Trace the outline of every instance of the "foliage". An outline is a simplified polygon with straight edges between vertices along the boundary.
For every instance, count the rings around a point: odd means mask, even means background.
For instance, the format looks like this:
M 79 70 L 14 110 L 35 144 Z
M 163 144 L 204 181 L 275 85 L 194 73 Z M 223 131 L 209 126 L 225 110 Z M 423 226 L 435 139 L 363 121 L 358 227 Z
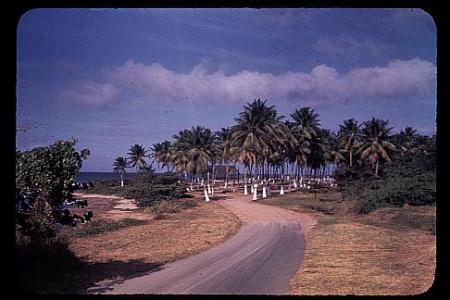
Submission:
M 352 197 L 357 197 L 362 201 L 361 212 L 367 213 L 381 207 L 390 206 L 402 206 L 406 204 L 413 205 L 427 205 L 435 203 L 436 199 L 436 165 L 435 138 L 424 138 L 420 147 L 413 150 L 397 153 L 396 160 L 385 165 L 378 178 L 372 176 L 364 165 L 356 165 L 351 168 L 348 166 L 340 166 L 336 175 L 340 185 L 345 192 Z
M 372 166 L 375 170 L 375 176 L 378 176 L 379 164 L 380 161 L 385 161 L 390 162 L 391 160 L 389 152 L 396 150 L 396 146 L 389 142 L 389 133 L 392 128 L 388 127 L 388 121 L 383 120 L 372 117 L 372 119 L 364 123 L 364 127 L 362 129 L 362 138 L 363 140 L 359 148 L 356 153 L 360 155 L 360 160 L 369 160 Z
M 201 175 L 207 171 L 209 162 L 213 161 L 214 143 L 214 137 L 210 129 L 200 126 L 195 126 L 190 130 L 186 129 L 178 133 L 178 135 L 174 135 L 175 142 L 174 143 L 174 149 L 172 157 L 174 166 L 175 166 L 178 172 L 191 172 L 194 176 Z
M 59 219 L 61 206 L 64 200 L 72 200 L 74 176 L 82 168 L 82 160 L 87 158 L 89 154 L 89 150 L 85 149 L 77 153 L 74 148 L 76 140 L 65 141 L 61 140 L 56 142 L 52 145 L 44 147 L 39 147 L 25 152 L 17 151 L 16 155 L 16 223 L 21 232 L 37 240 L 54 236 L 53 223 Z
M 100 234 L 102 233 L 116 230 L 132 226 L 139 226 L 147 223 L 147 221 L 134 219 L 130 218 L 125 218 L 125 219 L 113 222 L 95 221 L 86 224 L 82 227 L 75 230 L 69 235 L 76 237 L 83 237 Z
M 186 197 L 186 188 L 184 184 L 178 183 L 179 179 L 177 175 L 173 173 L 167 173 L 159 175 L 151 174 L 153 173 L 140 172 L 133 181 L 131 181 L 130 185 L 126 186 L 121 195 L 127 198 L 132 198 L 136 199 L 138 206 L 150 206 L 156 202 L 166 200 Z
M 63 141 L 61 140 L 49 146 L 35 148 L 31 150 L 23 152 L 19 151 L 16 152 L 16 188 L 17 192 L 29 189 L 33 189 L 37 188 L 47 193 L 49 202 L 53 206 L 61 204 L 66 199 L 71 199 L 73 190 L 74 176 L 82 167 L 82 159 L 86 159 L 89 154 L 89 150 L 85 149 L 79 153 L 75 151 L 74 147 L 77 140 Z
M 145 159 L 147 151 L 145 149 L 142 145 L 134 144 L 136 145 L 131 146 L 128 153 L 129 157 L 129 163 L 131 167 L 136 167 L 137 169 L 141 169 L 147 166 L 147 163 Z

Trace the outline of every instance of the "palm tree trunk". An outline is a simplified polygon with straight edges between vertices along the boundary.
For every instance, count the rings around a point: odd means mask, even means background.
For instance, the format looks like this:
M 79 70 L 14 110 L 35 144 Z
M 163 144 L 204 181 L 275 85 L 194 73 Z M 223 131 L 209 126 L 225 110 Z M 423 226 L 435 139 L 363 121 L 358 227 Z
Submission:
M 226 175 L 225 182 L 228 182 L 228 164 L 226 164 L 225 167 Z
M 352 167 L 352 153 L 351 149 L 349 153 L 350 163 L 350 167 Z
M 378 176 L 379 162 L 377 158 L 375 168 L 375 176 L 379 177 Z

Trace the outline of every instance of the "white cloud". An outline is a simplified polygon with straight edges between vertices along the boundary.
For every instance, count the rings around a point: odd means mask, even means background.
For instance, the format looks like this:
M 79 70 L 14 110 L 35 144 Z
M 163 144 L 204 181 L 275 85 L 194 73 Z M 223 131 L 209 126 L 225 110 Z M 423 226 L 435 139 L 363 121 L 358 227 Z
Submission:
M 63 101 L 67 101 L 71 103 L 74 103 L 80 106 L 97 107 L 105 106 L 115 102 L 118 98 L 119 93 L 119 89 L 115 87 L 112 83 L 98 83 L 94 81 L 83 80 L 81 81 L 74 81 L 69 84 L 59 95 L 59 99 Z
M 164 101 L 181 102 L 187 100 L 199 103 L 244 103 L 255 98 L 295 101 L 301 101 L 303 105 L 339 101 L 354 97 L 400 97 L 413 95 L 422 90 L 431 90 L 435 88 L 436 82 L 435 66 L 429 62 L 416 58 L 408 61 L 394 60 L 383 67 L 362 68 L 354 69 L 346 74 L 341 74 L 334 68 L 324 65 L 317 66 L 310 72 L 288 72 L 278 75 L 245 70 L 237 73 L 228 75 L 221 69 L 209 73 L 203 64 L 196 65 L 190 73 L 178 73 L 168 69 L 157 63 L 147 65 L 130 60 L 123 65 L 111 69 L 104 74 L 105 83 L 89 82 L 83 82 L 69 88 L 66 92 L 66 96 L 80 103 L 89 105 L 100 106 L 114 102 L 118 97 L 119 92 L 131 91 L 139 94 L 149 101 Z

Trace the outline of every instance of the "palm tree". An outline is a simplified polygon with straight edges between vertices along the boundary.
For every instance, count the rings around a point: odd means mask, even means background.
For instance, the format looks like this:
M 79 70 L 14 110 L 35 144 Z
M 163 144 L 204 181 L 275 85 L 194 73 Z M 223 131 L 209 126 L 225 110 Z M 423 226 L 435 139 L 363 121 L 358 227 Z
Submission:
M 300 153 L 301 162 L 306 157 L 306 164 L 312 169 L 316 170 L 325 164 L 324 155 L 325 151 L 324 151 L 321 138 L 319 136 L 320 124 L 319 115 L 311 107 L 304 107 L 295 110 L 295 111 L 291 116 L 293 120 L 292 125 L 292 133 L 303 146 L 304 150 Z
M 309 166 L 313 171 L 314 169 L 314 176 L 318 175 L 317 174 L 317 169 L 326 166 L 326 150 L 324 141 L 325 137 L 323 137 L 319 134 L 315 135 L 312 135 L 312 138 L 309 145 L 310 152 L 307 156 L 307 162 Z
M 174 135 L 175 142 L 173 144 L 173 153 L 171 159 L 177 170 L 185 173 L 185 177 L 189 171 L 196 177 L 208 170 L 209 163 L 213 161 L 213 136 L 211 130 L 201 126 L 196 126 L 189 130 L 180 131 L 178 135 Z
M 146 152 L 145 148 L 141 145 L 136 144 L 132 146 L 131 146 L 128 153 L 131 167 L 135 167 L 138 169 L 142 169 L 146 167 L 147 163 L 145 160 L 147 150 Z
M 339 149 L 338 136 L 333 132 L 328 131 L 330 130 L 322 130 L 322 134 L 324 138 L 323 143 L 324 141 L 325 155 L 325 160 L 326 162 L 334 164 L 336 166 L 342 161 L 346 160 L 345 159 L 341 152 L 342 152 L 340 148 Z
M 318 118 L 319 116 L 312 108 L 308 107 L 303 107 L 296 110 L 291 116 L 293 120 L 294 129 L 300 133 L 300 135 L 307 139 L 312 139 L 313 136 L 317 135 L 317 132 L 320 126 L 320 122 Z
M 152 162 L 156 161 L 157 163 L 158 170 L 160 171 L 161 168 L 168 167 L 170 171 L 170 166 L 171 146 L 171 142 L 167 141 L 164 141 L 164 142 L 152 144 L 154 145 L 151 148 L 151 149 L 153 153 L 150 155 L 153 160 Z
M 383 120 L 372 117 L 372 119 L 364 123 L 364 126 L 362 130 L 362 143 L 360 147 L 356 153 L 360 154 L 361 160 L 368 159 L 371 163 L 373 168 L 375 168 L 375 176 L 378 176 L 379 165 L 380 157 L 387 161 L 391 161 L 391 160 L 388 154 L 388 151 L 397 149 L 393 144 L 389 142 L 389 135 L 391 128 L 387 128 L 388 121 Z
M 402 151 L 405 152 L 409 150 L 414 152 L 415 141 L 417 136 L 417 132 L 411 127 L 406 127 L 405 129 L 400 131 L 397 135 L 393 136 L 393 140 L 395 140 L 394 142 L 399 146 Z
M 344 124 L 339 125 L 338 137 L 339 145 L 342 153 L 349 153 L 349 166 L 352 167 L 353 157 L 353 151 L 360 146 L 360 126 L 357 121 L 353 118 L 350 119 L 346 120 L 342 123 Z
M 113 163 L 114 168 L 114 172 L 120 175 L 121 181 L 121 187 L 123 187 L 123 175 L 125 174 L 126 170 L 129 166 L 127 159 L 121 156 L 117 158 L 116 159 Z
M 237 123 L 231 128 L 232 136 L 232 142 L 233 146 L 231 151 L 235 154 L 238 160 L 246 165 L 248 172 L 251 176 L 253 168 L 257 163 L 265 160 L 264 154 L 264 150 L 269 148 L 270 143 L 280 143 L 282 139 L 282 131 L 280 127 L 282 116 L 278 116 L 274 106 L 267 106 L 265 101 L 258 99 L 244 106 L 244 111 L 240 113 L 238 118 L 235 119 Z
M 227 184 L 228 180 L 228 164 L 230 161 L 232 156 L 231 147 L 232 146 L 231 131 L 229 127 L 225 127 L 227 128 L 221 128 L 216 134 L 218 145 L 219 154 L 223 165 L 225 165 L 225 170 L 226 176 L 225 181 Z
M 285 123 L 286 126 L 285 143 L 288 149 L 288 155 L 289 161 L 295 165 L 297 169 L 295 173 L 297 178 L 300 173 L 302 173 L 303 169 L 307 162 L 307 157 L 310 153 L 310 141 L 303 136 L 301 134 L 299 130 L 296 130 L 296 125 L 289 121 Z

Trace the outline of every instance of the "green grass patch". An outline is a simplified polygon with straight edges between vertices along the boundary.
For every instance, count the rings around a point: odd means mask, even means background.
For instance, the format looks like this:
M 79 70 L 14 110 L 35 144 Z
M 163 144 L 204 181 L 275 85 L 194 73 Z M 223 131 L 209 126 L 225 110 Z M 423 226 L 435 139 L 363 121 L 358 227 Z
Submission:
M 79 226 L 72 231 L 68 236 L 75 237 L 84 237 L 101 234 L 107 232 L 113 231 L 127 227 L 144 225 L 149 222 L 145 220 L 140 220 L 129 218 L 127 218 L 122 220 L 114 222 L 94 221 L 89 223 L 85 223 L 85 225 Z

